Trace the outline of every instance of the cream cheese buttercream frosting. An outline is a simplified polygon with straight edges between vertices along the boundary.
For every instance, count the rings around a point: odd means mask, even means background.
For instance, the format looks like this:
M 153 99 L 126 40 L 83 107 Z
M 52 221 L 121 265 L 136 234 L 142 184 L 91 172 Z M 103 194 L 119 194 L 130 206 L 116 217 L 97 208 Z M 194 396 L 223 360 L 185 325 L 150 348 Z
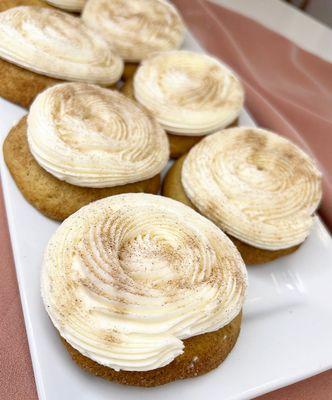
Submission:
M 82 83 L 63 83 L 52 87 L 38 95 L 31 107 L 27 122 L 27 131 L 29 146 L 32 154 L 38 163 L 47 171 L 59 179 L 75 185 L 87 187 L 112 187 L 145 180 L 159 174 L 166 164 L 169 157 L 169 146 L 166 134 L 153 117 L 144 112 L 140 106 L 117 91 L 107 89 L 94 85 Z
M 134 97 L 151 112 L 168 132 L 186 136 L 201 136 L 211 133 L 232 123 L 238 116 L 243 106 L 244 96 L 243 88 L 237 77 L 217 60 L 208 55 L 182 50 L 160 53 L 145 60 L 139 68 L 134 78 Z
M 188 197 L 201 213 L 213 221 L 227 233 L 255 247 L 270 250 L 285 249 L 302 243 L 308 235 L 314 219 L 313 216 L 322 198 L 321 175 L 312 159 L 288 140 L 267 130 L 249 127 L 240 127 L 221 131 L 205 138 L 190 151 L 184 162 L 182 170 L 182 184 Z
M 237 316 L 242 307 L 247 284 L 247 276 L 244 264 L 236 248 L 223 232 L 210 221 L 183 204 L 165 197 L 145 194 L 126 194 L 111 197 L 95 202 L 81 209 L 63 222 L 49 242 L 44 257 L 41 281 L 42 295 L 47 312 L 60 334 L 72 346 L 90 359 L 116 370 L 143 371 L 155 369 L 168 364 L 183 351 L 183 339 L 216 330 L 226 325 Z
M 51 8 L 27 6 L 23 6 L 10 9 L 0 13 L 0 57 L 4 59 L 34 72 L 60 79 L 96 83 L 103 85 L 111 85 L 119 79 L 123 71 L 123 61 L 111 51 L 106 41 L 99 35 L 88 27 L 78 18 L 68 14 Z
M 82 10 L 86 2 L 86 0 L 46 0 L 48 3 L 56 7 L 69 11 L 78 12 Z
M 88 0 L 82 14 L 83 21 L 90 27 L 101 33 L 119 55 L 127 61 L 136 62 L 140 61 L 157 51 L 164 51 L 179 48 L 182 44 L 184 32 L 184 25 L 180 16 L 175 7 L 167 1 L 163 0 Z

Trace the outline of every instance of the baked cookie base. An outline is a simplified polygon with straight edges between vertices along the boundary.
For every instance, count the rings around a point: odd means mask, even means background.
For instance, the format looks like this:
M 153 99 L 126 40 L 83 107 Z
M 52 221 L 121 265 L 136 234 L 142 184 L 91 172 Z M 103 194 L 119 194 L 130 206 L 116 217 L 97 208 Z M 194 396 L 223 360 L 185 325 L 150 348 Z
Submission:
M 124 83 L 120 90 L 124 95 L 128 97 L 132 100 L 136 101 L 134 94 L 133 84 L 133 80 L 132 77 L 127 79 L 123 79 L 124 81 Z M 125 64 L 124 71 L 126 71 L 127 65 L 128 64 Z
M 233 242 L 239 251 L 244 261 L 248 265 L 257 264 L 261 264 L 269 262 L 294 252 L 301 246 L 299 245 L 284 249 L 271 251 L 271 250 L 260 249 L 245 243 L 227 234 Z M 162 195 L 172 198 L 181 202 L 194 209 L 199 212 L 187 196 L 182 185 L 181 178 L 182 167 L 185 159 L 185 154 L 173 164 L 166 176 L 163 183 Z
M 0 59 L 0 96 L 8 100 L 25 108 L 29 107 L 36 95 L 48 87 L 60 82 L 59 80 L 32 72 L 2 59 Z M 32 6 L 49 7 L 45 2 L 37 0 L 2 0 L 0 3 L 0 12 L 18 6 L 25 6 L 27 5 Z
M 217 331 L 200 335 L 184 340 L 185 347 L 183 353 L 166 366 L 154 370 L 141 372 L 127 371 L 116 371 L 108 367 L 103 366 L 83 355 L 62 338 L 61 339 L 72 358 L 80 367 L 92 374 L 117 383 L 135 386 L 148 387 L 152 387 L 162 385 L 174 381 L 198 376 L 206 373 L 216 368 L 222 363 L 233 348 L 236 342 L 240 332 L 242 313 L 241 313 L 227 325 Z
M 139 66 L 139 63 L 131 62 L 125 62 L 124 69 L 124 71 L 121 79 L 124 81 L 127 81 L 133 78 Z
M 187 153 L 191 148 L 205 137 L 206 136 L 184 136 L 168 133 L 168 137 L 170 146 L 170 156 L 172 159 L 176 159 Z
M 107 188 L 88 188 L 72 185 L 56 178 L 45 170 L 36 162 L 29 149 L 27 138 L 27 130 L 26 117 L 23 117 L 18 124 L 10 132 L 4 142 L 3 148 L 4 158 L 10 172 L 18 187 L 25 198 L 29 202 L 42 213 L 48 217 L 55 220 L 62 221 L 77 210 L 93 201 L 113 195 L 124 193 L 135 192 L 158 193 L 160 185 L 160 176 L 158 175 L 150 179 L 117 187 Z
M 207 135 L 199 136 L 182 136 L 174 133 L 168 132 L 168 136 L 170 147 L 170 158 L 176 159 L 180 157 L 184 154 L 188 152 L 191 148 Z M 125 95 L 133 100 L 136 100 L 134 96 L 133 83 L 133 79 L 128 79 L 121 88 L 121 92 Z M 233 127 L 238 126 L 238 119 L 231 124 L 227 127 Z
M 4 60 L 0 59 L 0 96 L 9 101 L 25 108 L 29 107 L 37 95 L 48 87 L 61 82 L 61 81 L 29 71 L 8 62 Z
M 203 139 L 207 135 L 199 136 L 183 136 L 179 135 L 169 132 L 168 135 L 170 146 L 170 155 L 172 159 L 177 159 L 188 152 L 193 146 Z M 238 119 L 237 119 L 225 128 L 221 129 L 225 129 L 238 126 Z
M 38 94 L 54 84 L 60 83 L 64 81 L 33 72 L 0 58 L 0 97 L 25 108 L 28 108 Z M 0 0 L 0 12 L 4 11 L 11 8 L 19 6 L 34 6 L 45 7 L 54 9 L 55 8 L 41 0 Z M 115 87 L 113 84 L 110 88 Z

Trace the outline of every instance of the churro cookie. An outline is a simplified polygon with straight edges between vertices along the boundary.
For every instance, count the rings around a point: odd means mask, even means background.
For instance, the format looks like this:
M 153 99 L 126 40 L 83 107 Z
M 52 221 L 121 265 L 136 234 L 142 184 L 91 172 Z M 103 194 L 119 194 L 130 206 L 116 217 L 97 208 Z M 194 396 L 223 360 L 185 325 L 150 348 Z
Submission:
M 134 96 L 136 100 L 147 108 L 156 118 L 170 136 L 175 136 L 171 156 L 176 158 L 183 154 L 203 137 L 212 133 L 219 129 L 232 125 L 238 118 L 243 106 L 244 92 L 241 83 L 235 75 L 215 58 L 202 54 L 189 51 L 169 51 L 154 55 L 142 62 L 134 77 Z
M 109 43 L 116 53 L 120 55 L 126 62 L 123 77 L 124 80 L 128 79 L 133 76 L 140 61 L 148 57 L 156 51 L 165 51 L 179 48 L 182 44 L 184 33 L 184 24 L 177 10 L 169 1 L 161 0 L 88 0 L 82 14 L 82 19 L 87 25 L 101 34 Z
M 72 185 L 56 178 L 41 167 L 36 161 L 32 155 L 28 146 L 26 116 L 11 130 L 4 143 L 3 149 L 5 161 L 17 185 L 21 192 L 28 201 L 41 212 L 49 218 L 61 221 L 76 211 L 83 206 L 91 202 L 109 196 L 129 192 L 137 192 L 158 193 L 160 185 L 160 179 L 159 175 L 143 181 L 111 188 L 89 188 Z
M 180 15 L 174 6 L 169 2 L 165 0 L 88 0 L 84 8 L 82 15 L 83 20 L 87 25 L 100 33 L 108 42 L 112 47 L 116 53 L 120 55 L 125 61 L 132 62 L 139 62 L 157 51 L 165 51 L 180 48 L 184 37 L 184 25 Z
M 322 194 L 321 183 L 321 175 L 314 163 L 305 153 L 289 141 L 273 133 L 261 129 L 240 127 L 219 132 L 204 139 L 174 164 L 164 181 L 163 195 L 173 198 L 194 208 L 213 221 L 231 237 L 246 263 L 255 264 L 267 262 L 295 251 L 309 234 L 314 219 L 313 216 L 320 202 Z
M 66 83 L 51 87 L 37 97 L 30 110 L 28 118 L 23 118 L 19 124 L 13 128 L 4 143 L 4 152 L 5 160 L 13 177 L 26 199 L 44 214 L 53 219 L 62 220 L 84 205 L 97 199 L 115 194 L 130 192 L 159 192 L 159 174 L 168 161 L 169 153 L 167 135 L 152 117 L 144 113 L 139 106 L 118 92 L 88 84 L 74 83 Z
M 144 194 L 125 194 L 104 199 L 84 207 L 63 222 L 51 239 L 46 249 L 42 269 L 41 286 L 45 307 L 55 327 L 59 332 L 67 349 L 78 364 L 91 373 L 119 383 L 141 386 L 155 386 L 179 379 L 197 376 L 216 368 L 226 357 L 233 347 L 240 331 L 241 313 L 247 285 L 247 276 L 244 263 L 234 245 L 221 230 L 210 221 L 193 210 L 174 200 L 159 196 Z
M 123 71 L 123 61 L 112 53 L 107 42 L 95 32 L 86 27 L 82 21 L 78 18 L 50 7 L 24 6 L 19 6 L 0 12 L 0 96 L 25 107 L 29 106 L 37 94 L 47 87 L 64 80 L 90 82 L 106 86 L 110 86 L 119 80 Z M 26 3 L 18 0 L 17 4 Z M 4 8 L 1 2 L 0 8 Z M 8 1 L 3 2 L 10 5 Z

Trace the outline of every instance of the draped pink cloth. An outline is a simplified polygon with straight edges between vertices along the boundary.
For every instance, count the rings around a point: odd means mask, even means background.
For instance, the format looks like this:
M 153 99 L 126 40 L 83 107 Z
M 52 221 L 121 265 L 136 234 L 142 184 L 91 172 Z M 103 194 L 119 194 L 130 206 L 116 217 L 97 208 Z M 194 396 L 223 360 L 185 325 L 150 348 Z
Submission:
M 217 56 L 231 66 L 241 77 L 244 82 L 247 94 L 247 106 L 259 125 L 272 129 L 290 138 L 314 154 L 324 174 L 324 199 L 321 209 L 321 214 L 328 226 L 332 229 L 332 187 L 331 183 L 332 161 L 332 65 L 302 50 L 289 41 L 248 18 L 203 0 L 174 0 L 184 17 L 189 28 L 206 50 Z M 0 336 L 0 400 L 36 400 L 37 396 L 18 291 L 3 202 L 0 190 Z M 260 400 L 282 400 L 286 399 L 299 400 L 332 400 L 332 373 L 331 371 L 264 396 Z
M 289 138 L 314 155 L 324 176 L 324 198 L 319 212 L 327 225 L 332 231 L 332 64 L 300 48 L 285 38 L 251 19 L 209 1 L 199 0 L 174 0 L 173 2 L 181 12 L 188 27 L 205 49 L 225 62 L 242 78 L 246 91 L 246 105 L 258 125 L 272 130 Z
M 0 294 L 0 400 L 36 400 L 37 396 L 30 356 L 25 329 L 18 289 L 7 224 L 6 215 L 3 200 L 2 191 L 0 186 Z

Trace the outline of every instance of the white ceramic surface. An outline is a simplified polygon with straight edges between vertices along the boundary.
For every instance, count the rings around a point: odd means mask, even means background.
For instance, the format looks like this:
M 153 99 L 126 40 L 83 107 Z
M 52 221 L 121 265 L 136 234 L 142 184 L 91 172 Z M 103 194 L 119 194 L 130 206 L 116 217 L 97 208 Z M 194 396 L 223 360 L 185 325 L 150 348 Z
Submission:
M 43 250 L 50 236 L 59 224 L 44 217 L 25 201 L 11 177 L 1 157 L 1 174 L 16 268 L 33 365 L 40 400 L 119 400 L 168 400 L 172 399 L 197 400 L 209 398 L 227 400 L 248 399 L 315 374 L 332 367 L 332 304 L 330 299 L 332 276 L 332 238 L 318 218 L 310 237 L 296 253 L 263 266 L 249 267 L 249 291 L 245 304 L 242 331 L 236 347 L 221 366 L 207 375 L 193 379 L 175 382 L 158 388 L 148 389 L 120 386 L 89 375 L 76 366 L 69 357 L 43 308 L 39 287 L 39 276 Z M 11 126 L 26 112 L 0 98 L 0 134 L 2 141 Z M 188 35 L 185 48 L 200 50 L 196 42 Z M 245 111 L 240 120 L 241 124 L 254 124 Z

